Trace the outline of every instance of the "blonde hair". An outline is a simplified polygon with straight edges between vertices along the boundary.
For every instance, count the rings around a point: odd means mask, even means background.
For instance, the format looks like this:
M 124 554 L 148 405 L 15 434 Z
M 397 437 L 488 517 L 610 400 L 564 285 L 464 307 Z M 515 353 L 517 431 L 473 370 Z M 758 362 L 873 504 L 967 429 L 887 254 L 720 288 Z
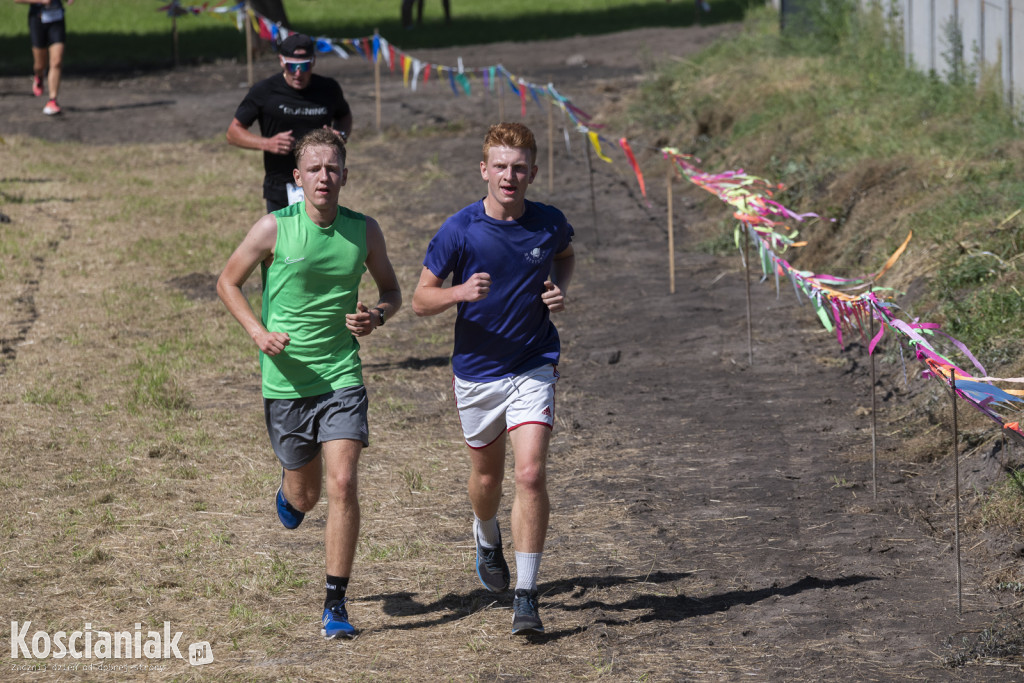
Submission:
M 301 138 L 294 148 L 294 154 L 297 166 L 307 150 L 314 147 L 334 147 L 338 152 L 340 157 L 342 169 L 345 167 L 346 159 L 346 149 L 345 144 L 339 135 L 329 128 L 319 128 L 311 131 Z
M 531 164 L 536 160 L 537 152 L 537 146 L 535 138 L 531 130 L 525 124 L 502 122 L 490 126 L 483 144 L 483 161 L 487 162 L 490 148 L 495 147 L 523 148 L 528 149 L 531 155 Z

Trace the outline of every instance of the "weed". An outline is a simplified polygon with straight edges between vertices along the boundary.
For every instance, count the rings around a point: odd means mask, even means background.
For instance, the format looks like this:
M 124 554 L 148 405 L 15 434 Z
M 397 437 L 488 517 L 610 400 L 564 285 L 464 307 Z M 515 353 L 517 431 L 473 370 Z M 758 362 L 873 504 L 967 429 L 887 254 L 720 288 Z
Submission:
M 856 484 L 846 481 L 845 477 L 841 477 L 837 475 L 833 475 L 832 478 L 833 484 L 831 488 L 843 488 L 850 489 L 854 488 Z
M 980 510 L 981 526 L 988 527 L 1006 529 L 1018 534 L 1024 533 L 1024 473 L 1015 470 L 1010 472 L 1004 480 L 992 488 L 984 499 Z
M 943 658 L 944 665 L 949 668 L 960 668 L 978 660 L 993 659 L 1018 660 L 1024 653 L 1024 622 L 1019 617 L 1002 615 L 998 622 L 984 629 L 976 635 L 962 637 L 959 643 L 951 637 L 947 639 L 946 645 L 952 652 Z
M 187 480 L 193 480 L 198 479 L 200 475 L 198 467 L 191 465 L 184 465 L 175 469 L 175 474 L 178 479 Z
M 423 491 L 428 490 L 429 487 L 425 486 L 421 473 L 412 468 L 407 467 L 402 470 L 403 479 L 409 491 Z
M 178 385 L 167 366 L 163 364 L 152 364 L 136 363 L 135 379 L 130 398 L 129 406 L 136 414 L 146 409 L 167 410 L 187 410 L 191 405 L 190 399 L 186 390 Z
M 1005 591 L 1015 593 L 1019 593 L 1024 592 L 1024 583 L 1018 581 L 1013 582 L 1001 582 L 996 585 L 995 590 L 1000 591 Z

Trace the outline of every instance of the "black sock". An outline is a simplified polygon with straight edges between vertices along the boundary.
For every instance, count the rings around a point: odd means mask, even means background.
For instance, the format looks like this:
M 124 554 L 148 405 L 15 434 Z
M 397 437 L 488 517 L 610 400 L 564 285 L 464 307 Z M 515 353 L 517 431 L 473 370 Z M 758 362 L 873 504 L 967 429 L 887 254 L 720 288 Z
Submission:
M 326 596 L 324 606 L 325 609 L 329 609 L 343 600 L 346 592 L 349 581 L 349 577 L 338 577 L 326 575 Z

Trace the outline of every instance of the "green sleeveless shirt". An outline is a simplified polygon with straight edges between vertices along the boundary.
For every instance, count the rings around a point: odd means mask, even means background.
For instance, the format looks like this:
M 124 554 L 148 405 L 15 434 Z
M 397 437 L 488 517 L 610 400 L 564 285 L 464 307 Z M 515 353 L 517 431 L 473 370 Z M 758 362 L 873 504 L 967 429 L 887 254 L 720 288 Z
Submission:
M 261 265 L 263 284 L 261 323 L 270 331 L 287 333 L 291 340 L 282 353 L 272 356 L 259 353 L 264 397 L 292 399 L 322 395 L 338 389 L 363 384 L 358 341 L 345 326 L 345 315 L 355 312 L 359 286 L 367 255 L 365 216 L 340 206 L 336 220 L 327 228 L 318 227 L 306 214 L 304 201 L 274 212 L 278 228 L 273 260 L 270 266 Z

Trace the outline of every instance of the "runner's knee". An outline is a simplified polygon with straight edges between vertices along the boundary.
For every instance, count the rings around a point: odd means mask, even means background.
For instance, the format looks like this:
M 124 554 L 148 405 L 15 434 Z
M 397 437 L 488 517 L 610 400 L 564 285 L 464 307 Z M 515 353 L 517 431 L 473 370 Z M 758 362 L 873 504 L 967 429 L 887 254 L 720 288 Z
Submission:
M 300 486 L 295 486 L 296 492 L 289 491 L 286 495 L 288 502 L 294 507 L 303 512 L 309 512 L 316 506 L 319 501 L 321 492 L 319 486 Z
M 541 493 L 546 490 L 546 472 L 544 466 L 538 463 L 533 463 L 520 466 L 517 465 L 515 474 L 516 488 L 521 491 Z
M 342 502 L 355 500 L 357 495 L 357 475 L 353 472 L 344 471 L 340 472 L 328 473 L 327 478 L 327 487 L 328 497 L 333 500 L 338 500 Z

